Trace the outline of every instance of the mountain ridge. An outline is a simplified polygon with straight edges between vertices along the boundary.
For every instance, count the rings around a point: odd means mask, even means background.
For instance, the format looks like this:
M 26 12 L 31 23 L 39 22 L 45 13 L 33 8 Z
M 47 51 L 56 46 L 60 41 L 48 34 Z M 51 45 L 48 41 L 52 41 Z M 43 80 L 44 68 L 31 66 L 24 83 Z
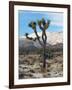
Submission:
M 60 32 L 46 32 L 47 38 L 47 46 L 50 45 L 55 45 L 59 43 L 63 43 L 63 32 L 62 31 Z M 24 36 L 20 36 L 22 37 L 19 37 L 19 45 L 20 47 L 25 46 L 23 47 L 27 46 L 25 47 L 30 46 L 41 47 L 38 41 L 39 40 L 33 41 L 28 39 Z M 42 32 L 38 32 L 38 34 L 40 38 L 41 42 L 42 40 Z M 33 33 L 28 36 L 34 38 L 36 37 L 35 33 Z

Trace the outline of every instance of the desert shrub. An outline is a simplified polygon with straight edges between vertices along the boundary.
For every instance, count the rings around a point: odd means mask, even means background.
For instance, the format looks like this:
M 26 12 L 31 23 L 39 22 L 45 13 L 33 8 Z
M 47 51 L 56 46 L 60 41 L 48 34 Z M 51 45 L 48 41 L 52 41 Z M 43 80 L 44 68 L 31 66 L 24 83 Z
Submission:
M 46 56 L 48 59 L 52 59 L 53 57 L 53 53 L 50 49 L 46 54 Z
M 24 78 L 24 74 L 22 73 L 19 74 L 19 79 L 20 79 Z
M 48 53 L 48 58 L 51 59 L 53 58 L 53 54 L 52 53 Z

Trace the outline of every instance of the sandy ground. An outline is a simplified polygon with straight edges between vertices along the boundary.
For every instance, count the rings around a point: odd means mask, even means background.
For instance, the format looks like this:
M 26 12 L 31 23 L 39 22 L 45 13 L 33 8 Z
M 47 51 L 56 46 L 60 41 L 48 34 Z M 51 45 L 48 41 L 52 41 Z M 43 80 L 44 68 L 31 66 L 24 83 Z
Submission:
M 54 57 L 52 58 L 54 59 L 46 59 L 46 69 L 43 69 L 43 61 L 42 57 L 39 56 L 41 55 L 20 55 L 19 58 L 19 79 L 23 79 L 34 78 L 47 78 L 58 77 L 62 77 L 63 75 L 63 56 L 61 55 Z

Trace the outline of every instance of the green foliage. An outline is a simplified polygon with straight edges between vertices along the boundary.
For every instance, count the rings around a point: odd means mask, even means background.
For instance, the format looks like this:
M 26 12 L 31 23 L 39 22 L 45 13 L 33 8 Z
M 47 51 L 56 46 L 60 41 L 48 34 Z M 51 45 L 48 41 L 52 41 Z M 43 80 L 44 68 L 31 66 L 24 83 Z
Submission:
M 28 26 L 32 28 L 33 29 L 37 28 L 36 27 L 36 22 L 32 21 L 33 22 L 30 22 Z
M 26 38 L 28 35 L 28 33 L 25 33 Z

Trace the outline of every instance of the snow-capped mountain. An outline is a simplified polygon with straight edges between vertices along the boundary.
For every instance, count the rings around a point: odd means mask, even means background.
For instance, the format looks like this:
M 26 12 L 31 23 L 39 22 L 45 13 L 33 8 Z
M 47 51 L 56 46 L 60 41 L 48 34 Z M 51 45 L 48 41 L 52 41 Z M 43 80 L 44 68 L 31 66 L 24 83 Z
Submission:
M 59 43 L 63 43 L 63 32 L 46 32 L 47 38 L 47 46 L 48 44 L 51 45 L 55 45 Z M 40 47 L 40 43 L 39 45 L 38 40 L 34 41 L 26 39 L 26 37 L 25 36 L 21 36 L 19 39 L 19 46 L 21 47 L 25 46 L 23 47 L 31 46 Z M 41 42 L 42 40 L 42 32 L 38 32 L 38 34 L 40 38 Z M 36 37 L 35 33 L 33 33 L 28 36 L 34 38 Z

